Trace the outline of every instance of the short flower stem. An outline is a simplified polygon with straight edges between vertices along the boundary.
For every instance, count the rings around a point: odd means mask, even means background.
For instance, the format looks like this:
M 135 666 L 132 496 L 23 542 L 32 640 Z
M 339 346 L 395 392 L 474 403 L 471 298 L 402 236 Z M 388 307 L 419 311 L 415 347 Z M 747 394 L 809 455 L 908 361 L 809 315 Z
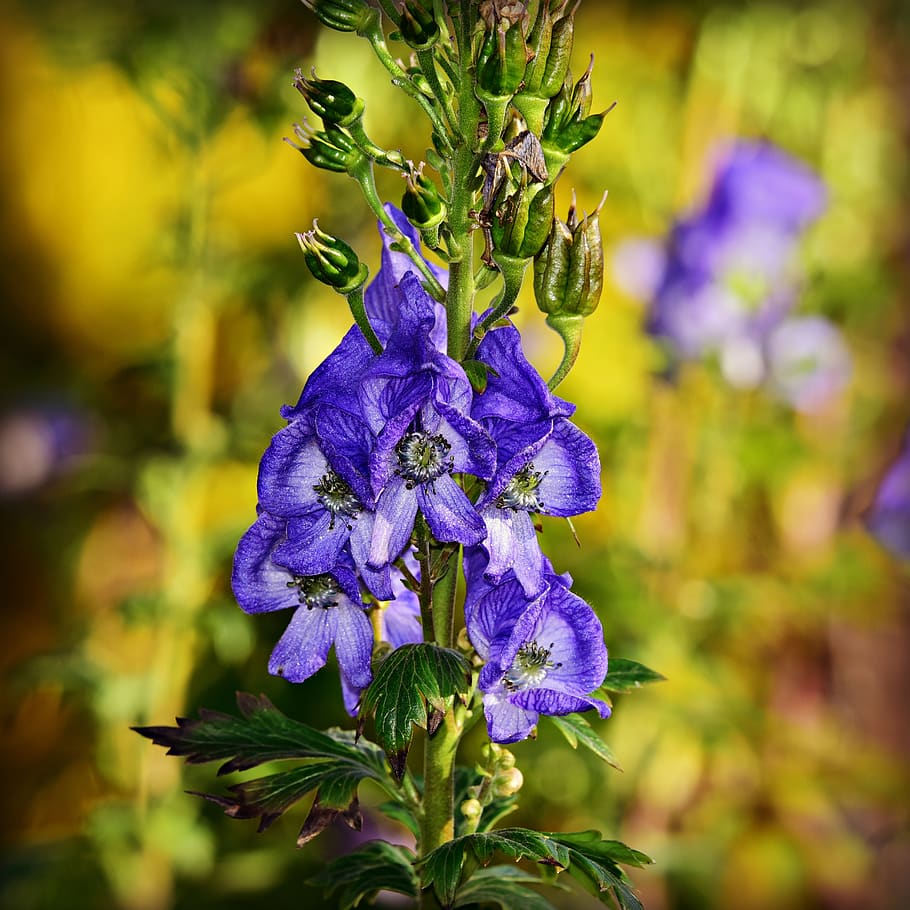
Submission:
M 353 318 L 373 350 L 377 354 L 382 353 L 383 348 L 369 322 L 366 312 L 363 291 L 363 285 L 361 285 L 346 295 Z
M 580 349 L 584 317 L 575 315 L 567 316 L 551 316 L 547 318 L 547 324 L 561 336 L 564 344 L 564 352 L 563 357 L 556 371 L 547 383 L 549 390 L 554 390 L 562 381 L 573 367 Z
M 496 257 L 497 263 L 500 267 L 503 278 L 503 289 L 493 308 L 479 323 L 474 333 L 474 338 L 468 350 L 468 356 L 473 355 L 480 341 L 486 333 L 498 320 L 507 315 L 514 305 L 522 286 L 524 274 L 531 259 L 520 259 L 499 253 Z

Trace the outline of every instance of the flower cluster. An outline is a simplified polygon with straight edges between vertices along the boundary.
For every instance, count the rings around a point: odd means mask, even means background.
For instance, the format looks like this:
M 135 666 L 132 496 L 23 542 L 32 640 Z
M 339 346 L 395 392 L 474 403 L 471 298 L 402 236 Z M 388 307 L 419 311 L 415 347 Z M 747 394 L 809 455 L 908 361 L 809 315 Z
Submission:
M 651 300 L 647 330 L 666 345 L 675 360 L 692 360 L 716 355 L 725 379 L 736 387 L 753 388 L 763 384 L 775 395 L 803 413 L 818 411 L 844 387 L 850 375 L 850 356 L 837 328 L 821 316 L 792 316 L 802 279 L 795 253 L 805 229 L 822 213 L 826 203 L 824 185 L 808 168 L 767 143 L 738 142 L 722 154 L 705 205 L 675 223 L 664 246 L 636 240 L 620 247 L 614 264 L 618 283 Z
M 382 350 L 375 352 L 356 325 L 309 378 L 296 405 L 281 410 L 289 424 L 275 435 L 261 461 L 258 484 L 259 518 L 239 542 L 231 583 L 240 606 L 250 614 L 293 607 L 293 619 L 270 657 L 269 672 L 298 683 L 322 668 L 334 643 L 347 709 L 355 713 L 361 691 L 370 683 L 375 629 L 368 611 L 381 609 L 380 634 L 392 647 L 423 639 L 415 588 L 420 579 L 412 550 L 421 535 L 466 548 L 467 632 L 484 665 L 479 677 L 492 738 L 507 743 L 528 736 L 540 713 L 563 714 L 595 707 L 605 716 L 607 707 L 589 696 L 606 674 L 607 656 L 599 623 L 591 608 L 570 592 L 567 577 L 554 575 L 537 542 L 534 515 L 570 516 L 594 509 L 600 495 L 599 462 L 594 443 L 569 420 L 575 407 L 553 395 L 522 353 L 518 331 L 506 320 L 485 335 L 475 354 L 489 376 L 483 392 L 475 391 L 463 367 L 445 354 L 446 315 L 384 231 L 382 266 L 365 293 L 365 310 Z M 389 205 L 386 212 L 418 249 L 419 237 L 404 215 Z M 444 287 L 447 274 L 434 268 L 437 278 Z

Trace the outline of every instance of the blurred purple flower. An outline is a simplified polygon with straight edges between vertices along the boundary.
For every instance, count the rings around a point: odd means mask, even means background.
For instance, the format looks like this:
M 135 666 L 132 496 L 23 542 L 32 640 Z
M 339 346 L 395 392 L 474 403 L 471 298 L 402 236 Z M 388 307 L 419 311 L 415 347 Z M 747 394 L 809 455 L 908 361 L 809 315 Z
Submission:
M 89 415 L 62 405 L 38 406 L 18 408 L 0 416 L 0 497 L 14 497 L 27 494 L 73 469 L 79 460 L 91 452 L 95 444 L 96 428 Z
M 707 201 L 702 208 L 677 222 L 671 231 L 660 277 L 639 275 L 639 284 L 655 286 L 648 331 L 667 342 L 676 357 L 693 360 L 709 353 L 720 353 L 734 338 L 761 337 L 782 320 L 795 301 L 797 288 L 794 260 L 795 247 L 801 232 L 821 213 L 826 202 L 823 184 L 808 168 L 767 143 L 739 142 L 723 151 Z M 638 257 L 652 268 L 661 267 L 658 256 Z
M 766 348 L 770 389 L 799 412 L 812 413 L 820 411 L 846 386 L 851 374 L 851 357 L 840 332 L 832 323 L 820 316 L 787 319 L 771 331 L 766 342 Z
M 888 550 L 898 558 L 910 560 L 910 431 L 905 437 L 903 446 L 895 462 L 890 466 L 881 483 L 870 511 L 866 517 L 866 524 L 871 534 Z

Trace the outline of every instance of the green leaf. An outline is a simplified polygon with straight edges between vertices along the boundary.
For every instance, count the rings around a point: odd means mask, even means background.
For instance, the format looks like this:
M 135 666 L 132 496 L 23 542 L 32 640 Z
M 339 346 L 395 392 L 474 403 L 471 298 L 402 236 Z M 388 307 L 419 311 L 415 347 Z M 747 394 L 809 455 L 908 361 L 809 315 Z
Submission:
M 198 720 L 178 718 L 176 727 L 151 727 L 133 728 L 157 744 L 167 746 L 169 754 L 185 756 L 190 763 L 226 760 L 219 769 L 219 774 L 248 769 L 267 761 L 282 759 L 300 759 L 306 764 L 232 785 L 224 795 L 189 791 L 222 807 L 227 815 L 237 818 L 259 818 L 259 831 L 265 831 L 284 811 L 315 790 L 314 802 L 298 836 L 299 846 L 316 836 L 337 817 L 359 831 L 361 820 L 357 798 L 358 785 L 363 779 L 371 778 L 389 787 L 388 771 L 381 749 L 366 740 L 355 741 L 353 733 L 337 729 L 321 732 L 289 718 L 276 709 L 264 696 L 256 697 L 241 693 L 237 696 L 241 717 L 202 709 Z
M 413 854 L 405 848 L 382 841 L 371 841 L 359 849 L 330 863 L 309 882 L 325 888 L 326 896 L 338 891 L 337 901 L 339 910 L 348 910 L 359 905 L 362 899 L 371 900 L 379 890 L 393 891 L 417 899 L 419 886 L 413 867 Z
M 423 887 L 433 887 L 441 903 L 447 908 L 454 905 L 465 860 L 470 859 L 484 865 L 488 864 L 497 850 L 516 860 L 527 859 L 566 870 L 606 904 L 611 904 L 623 910 L 641 910 L 641 906 L 619 864 L 643 865 L 651 861 L 647 856 L 618 842 L 602 840 L 599 832 L 590 831 L 567 834 L 538 832 L 520 827 L 463 836 L 441 846 L 419 861 Z
M 415 724 L 422 727 L 432 736 L 455 697 L 466 698 L 470 685 L 470 672 L 466 660 L 456 651 L 423 643 L 403 645 L 392 652 L 375 673 L 374 680 L 362 696 L 361 727 L 368 715 L 375 714 L 376 738 L 385 751 L 397 779 L 402 780 Z
M 527 884 L 546 885 L 551 884 L 514 866 L 495 866 L 477 871 L 458 891 L 453 907 L 457 908 L 482 903 L 495 903 L 505 910 L 555 910 L 554 906 L 541 895 L 523 885 Z
M 258 697 L 245 693 L 237 693 L 237 701 L 242 717 L 200 708 L 198 720 L 177 717 L 177 727 L 164 726 L 132 727 L 136 732 L 152 740 L 155 744 L 168 747 L 168 754 L 186 757 L 187 763 L 202 763 L 227 759 L 218 771 L 219 775 L 249 769 L 268 761 L 291 758 L 327 758 L 332 757 L 354 761 L 367 761 L 379 771 L 382 767 L 381 758 L 371 743 L 355 745 L 350 735 L 342 731 L 318 731 L 283 714 L 263 695 Z
M 664 676 L 635 661 L 618 658 L 611 658 L 609 662 L 609 670 L 600 688 L 608 692 L 618 693 L 632 691 L 646 684 L 666 680 Z
M 579 744 L 583 745 L 604 761 L 619 771 L 623 770 L 618 760 L 585 718 L 577 713 L 563 716 L 552 716 L 548 718 L 562 733 L 573 749 L 577 749 Z

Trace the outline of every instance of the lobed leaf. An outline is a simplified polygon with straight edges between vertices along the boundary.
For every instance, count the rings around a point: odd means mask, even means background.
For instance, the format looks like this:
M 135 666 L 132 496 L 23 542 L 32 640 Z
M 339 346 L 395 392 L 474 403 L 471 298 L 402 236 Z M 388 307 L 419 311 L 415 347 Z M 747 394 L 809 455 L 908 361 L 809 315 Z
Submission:
M 390 654 L 375 673 L 374 680 L 362 696 L 361 728 L 368 715 L 375 714 L 376 738 L 385 751 L 395 776 L 400 781 L 404 773 L 414 725 L 425 728 L 432 737 L 455 697 L 466 698 L 470 687 L 470 672 L 466 659 L 456 651 L 424 643 L 403 645 Z
M 323 870 L 309 881 L 313 884 L 325 888 L 326 897 L 337 891 L 338 910 L 348 910 L 359 905 L 363 899 L 371 900 L 381 890 L 393 891 L 417 899 L 419 884 L 413 866 L 413 854 L 405 847 L 390 844 L 384 841 L 371 841 L 359 849 L 329 863 Z
M 622 910 L 641 910 L 641 905 L 618 863 L 640 866 L 650 862 L 647 856 L 618 842 L 602 840 L 599 832 L 590 831 L 567 834 L 539 832 L 521 827 L 463 836 L 441 846 L 419 861 L 423 887 L 432 887 L 444 907 L 454 907 L 465 861 L 472 860 L 486 866 L 497 851 L 517 860 L 525 859 L 566 870 L 606 904 L 612 904 Z
M 355 743 L 344 731 L 318 731 L 283 714 L 263 694 L 258 697 L 245 693 L 237 693 L 237 701 L 241 717 L 200 708 L 198 719 L 176 718 L 176 726 L 149 726 L 131 728 L 157 745 L 168 747 L 168 755 L 185 756 L 187 763 L 203 763 L 227 759 L 218 770 L 219 775 L 250 769 L 265 762 L 278 759 L 335 758 L 367 764 L 378 772 L 383 766 L 378 750 L 368 742 Z

